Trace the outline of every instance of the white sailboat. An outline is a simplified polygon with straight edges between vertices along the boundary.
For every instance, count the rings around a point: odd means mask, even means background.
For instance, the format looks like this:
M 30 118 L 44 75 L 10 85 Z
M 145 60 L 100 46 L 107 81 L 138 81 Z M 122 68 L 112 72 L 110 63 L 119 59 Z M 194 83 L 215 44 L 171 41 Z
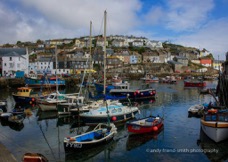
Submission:
M 54 92 L 48 95 L 48 97 L 43 99 L 40 99 L 37 104 L 39 107 L 41 111 L 56 111 L 57 109 L 57 104 L 62 103 L 68 102 L 67 101 L 66 97 L 69 96 L 75 96 L 79 93 L 63 94 L 59 93 L 58 88 L 58 83 L 57 66 L 57 45 L 55 48 L 56 65 L 56 92 Z
M 93 148 L 97 147 L 101 145 L 104 145 L 111 142 L 117 132 L 117 130 L 116 126 L 112 123 L 110 123 L 106 124 L 107 120 L 107 117 L 109 120 L 109 115 L 108 108 L 105 107 L 106 113 L 104 117 L 106 120 L 106 122 L 104 123 L 98 123 L 97 125 L 92 131 L 84 133 L 80 135 L 78 135 L 71 137 L 65 137 L 64 140 L 64 146 L 65 152 L 77 152 L 88 151 Z M 105 23 L 103 24 L 106 24 L 106 16 L 107 12 L 105 10 L 104 16 L 105 14 Z M 107 31 L 106 30 L 106 29 L 104 29 L 104 33 Z M 105 40 L 106 40 L 105 34 L 104 34 Z M 104 47 L 105 51 L 107 50 Z
M 96 125 L 100 123 L 107 123 L 107 115 L 108 117 L 108 122 L 110 122 L 110 118 L 112 123 L 122 122 L 130 119 L 134 117 L 135 114 L 139 112 L 139 111 L 138 107 L 134 106 L 128 106 L 124 105 L 118 101 L 114 101 L 108 100 L 105 99 L 106 95 L 106 49 L 106 19 L 107 13 L 105 10 L 104 21 L 104 44 L 103 48 L 104 54 L 104 79 L 104 98 L 103 102 L 99 105 L 99 107 L 95 109 L 91 109 L 87 112 L 82 113 L 80 114 L 80 118 L 88 125 Z

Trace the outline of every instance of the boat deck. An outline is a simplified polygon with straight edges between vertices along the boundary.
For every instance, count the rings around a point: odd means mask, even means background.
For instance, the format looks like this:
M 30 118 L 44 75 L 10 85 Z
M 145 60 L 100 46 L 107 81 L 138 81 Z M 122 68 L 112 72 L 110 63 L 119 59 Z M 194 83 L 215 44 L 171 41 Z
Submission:
M 9 152 L 11 151 L 8 151 L 6 147 L 0 143 L 0 161 L 3 162 L 17 162 L 16 158 L 12 155 L 13 154 Z

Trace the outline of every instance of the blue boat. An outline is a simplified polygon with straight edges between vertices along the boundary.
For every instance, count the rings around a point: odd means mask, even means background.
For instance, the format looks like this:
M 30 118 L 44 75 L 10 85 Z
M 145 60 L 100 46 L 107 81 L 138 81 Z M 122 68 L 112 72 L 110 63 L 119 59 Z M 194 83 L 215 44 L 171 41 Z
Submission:
M 104 90 L 104 85 L 101 83 L 94 83 L 96 90 L 98 93 L 102 93 Z M 108 85 L 107 84 L 106 89 L 107 94 L 110 90 L 115 88 L 115 86 L 113 85 Z
M 41 78 L 35 78 L 29 77 L 25 77 L 25 83 L 28 87 L 39 88 L 43 87 L 43 88 L 47 87 L 48 88 L 53 88 L 57 86 L 55 85 L 61 86 L 65 86 L 65 80 L 58 78 L 57 79 L 57 84 L 56 81 L 56 77 L 45 78 L 43 75 Z
M 71 137 L 65 137 L 64 140 L 64 149 L 66 153 L 73 152 L 77 153 L 80 152 L 86 151 L 95 147 L 106 144 L 112 141 L 114 137 L 117 132 L 117 129 L 114 124 L 109 124 L 99 123 L 94 129 L 94 130 L 78 135 Z

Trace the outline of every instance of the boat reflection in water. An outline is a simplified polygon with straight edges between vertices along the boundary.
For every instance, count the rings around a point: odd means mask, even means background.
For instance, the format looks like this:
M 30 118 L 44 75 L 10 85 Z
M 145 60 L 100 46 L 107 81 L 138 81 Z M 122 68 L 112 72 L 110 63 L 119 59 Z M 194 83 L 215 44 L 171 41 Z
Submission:
M 223 141 L 218 143 L 216 143 L 207 136 L 201 128 L 200 131 L 200 138 L 201 139 L 197 140 L 197 145 L 199 145 L 204 153 L 208 158 L 211 161 L 227 161 L 228 159 L 228 140 Z
M 1 125 L 4 126 L 8 126 L 13 130 L 17 131 L 21 131 L 24 127 L 24 124 L 23 123 L 17 124 L 12 123 L 7 120 L 1 120 Z
M 77 161 L 83 162 L 90 159 L 92 161 L 93 157 L 94 157 L 99 154 L 105 154 L 105 158 L 108 158 L 104 161 L 108 161 L 109 157 L 110 157 L 110 153 L 115 149 L 117 142 L 115 141 L 111 141 L 111 142 L 105 145 L 101 145 L 97 147 L 96 147 L 80 152 L 66 153 L 65 156 L 65 161 L 75 161 L 79 162 Z M 102 160 L 104 160 L 103 157 Z
M 48 119 L 55 119 L 59 116 L 58 115 L 57 111 L 49 111 L 47 112 L 41 111 L 39 108 L 36 115 L 38 117 L 38 121 L 40 121 Z
M 159 135 L 162 135 L 162 133 L 164 129 L 164 126 L 163 128 L 159 130 L 159 132 L 154 133 L 138 134 L 129 134 L 127 141 L 126 146 L 127 151 L 129 151 L 138 147 L 139 147 L 152 140 L 157 140 Z

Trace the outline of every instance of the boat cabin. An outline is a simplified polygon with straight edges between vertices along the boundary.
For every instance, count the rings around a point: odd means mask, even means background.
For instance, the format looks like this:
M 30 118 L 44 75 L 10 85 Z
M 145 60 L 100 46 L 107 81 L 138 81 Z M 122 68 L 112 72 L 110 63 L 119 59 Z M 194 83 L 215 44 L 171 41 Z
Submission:
M 30 95 L 33 91 L 33 89 L 28 87 L 21 87 L 17 89 L 17 93 L 15 93 L 19 96 L 30 96 Z

